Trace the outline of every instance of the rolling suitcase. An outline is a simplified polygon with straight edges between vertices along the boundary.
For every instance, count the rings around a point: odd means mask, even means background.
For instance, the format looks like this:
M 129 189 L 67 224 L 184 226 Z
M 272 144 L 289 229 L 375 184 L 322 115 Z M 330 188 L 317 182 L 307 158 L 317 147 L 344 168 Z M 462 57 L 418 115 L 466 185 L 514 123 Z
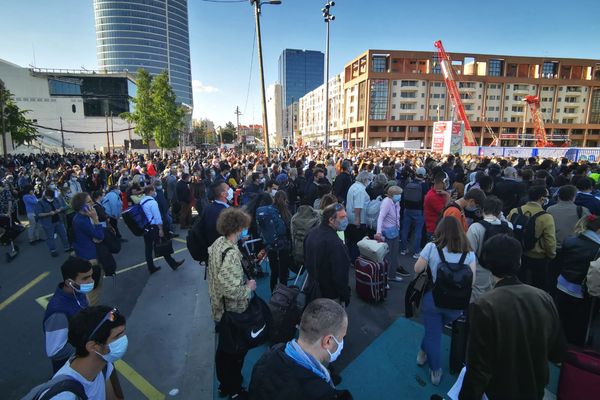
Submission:
M 449 369 L 451 374 L 456 374 L 460 372 L 464 366 L 466 357 L 468 334 L 469 327 L 467 318 L 463 315 L 453 322 L 452 324 L 451 345 L 450 350 Z
M 356 291 L 357 295 L 362 299 L 369 302 L 379 302 L 384 300 L 387 295 L 387 291 L 386 287 L 387 283 L 387 273 L 388 265 L 387 261 L 381 262 L 372 261 L 360 255 L 355 261 Z
M 303 292 L 308 276 L 306 276 L 302 287 L 298 287 L 298 281 L 302 273 L 302 267 L 301 267 L 292 286 L 288 286 L 278 283 L 272 294 L 272 296 L 268 304 L 272 317 L 272 321 L 269 334 L 269 338 L 272 343 L 284 343 L 294 338 L 297 326 L 299 324 L 302 314 L 306 305 L 305 296 Z
M 600 394 L 600 354 L 592 351 L 585 350 L 583 351 L 569 350 L 566 354 L 561 370 L 558 386 L 557 400 L 569 400 L 588 399 L 592 393 Z

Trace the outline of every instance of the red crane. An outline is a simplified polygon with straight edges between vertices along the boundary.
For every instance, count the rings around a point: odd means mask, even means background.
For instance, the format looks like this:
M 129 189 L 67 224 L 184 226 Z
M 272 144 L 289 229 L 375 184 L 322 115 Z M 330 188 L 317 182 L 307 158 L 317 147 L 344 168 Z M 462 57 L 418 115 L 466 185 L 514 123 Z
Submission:
M 527 103 L 530 109 L 534 126 L 534 134 L 536 143 L 536 147 L 547 147 L 554 145 L 548 141 L 545 128 L 543 119 L 539 109 L 540 100 L 538 96 L 529 95 L 525 96 L 523 100 Z
M 478 145 L 475 139 L 462 102 L 460 96 L 456 82 L 457 81 L 454 70 L 452 66 L 449 58 L 440 40 L 433 43 L 437 50 L 438 54 L 438 58 L 444 78 L 448 94 L 453 104 L 459 120 L 463 122 L 465 127 L 464 140 L 464 144 L 467 146 L 476 146 Z

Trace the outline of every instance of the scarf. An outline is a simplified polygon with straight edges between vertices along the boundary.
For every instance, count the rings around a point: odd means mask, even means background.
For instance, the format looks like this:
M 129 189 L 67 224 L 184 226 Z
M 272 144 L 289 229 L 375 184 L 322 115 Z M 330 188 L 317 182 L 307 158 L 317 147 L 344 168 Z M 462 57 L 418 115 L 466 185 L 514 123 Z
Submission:
M 285 354 L 289 356 L 293 361 L 302 367 L 311 371 L 327 382 L 333 387 L 334 387 L 329 371 L 317 360 L 312 356 L 304 351 L 300 346 L 295 339 L 288 342 L 285 349 Z

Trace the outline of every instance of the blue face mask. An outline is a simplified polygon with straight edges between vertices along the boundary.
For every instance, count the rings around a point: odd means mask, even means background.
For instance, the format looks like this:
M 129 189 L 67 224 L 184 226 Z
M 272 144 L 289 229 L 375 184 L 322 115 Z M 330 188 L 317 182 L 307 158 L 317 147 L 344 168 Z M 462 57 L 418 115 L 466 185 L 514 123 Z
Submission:
M 105 354 L 96 353 L 99 355 L 108 363 L 113 363 L 123 357 L 127 350 L 128 344 L 128 339 L 126 335 L 123 336 L 107 345 L 109 348 L 109 353 Z
M 332 336 L 337 345 L 337 348 L 335 352 L 333 353 L 331 353 L 328 349 L 327 352 L 329 353 L 330 357 L 330 363 L 332 363 L 337 360 L 343 349 L 344 345 L 344 340 L 342 339 L 339 343 L 335 337 L 336 336 Z
M 240 240 L 248 236 L 249 233 L 247 228 L 244 228 L 240 234 L 239 237 L 238 241 L 239 240 Z
M 94 287 L 94 283 L 93 281 L 90 283 L 85 283 L 79 284 L 79 289 L 77 289 L 73 283 L 70 283 L 71 288 L 72 288 L 76 291 L 81 293 L 86 294 L 92 291 Z
M 345 218 L 340 221 L 338 221 L 337 227 L 337 231 L 345 231 L 348 226 L 349 222 L 347 217 L 343 217 Z
M 478 207 L 465 207 L 465 210 L 470 212 L 474 212 L 478 210 Z
M 399 203 L 401 199 L 401 195 L 393 195 L 392 199 L 394 203 Z

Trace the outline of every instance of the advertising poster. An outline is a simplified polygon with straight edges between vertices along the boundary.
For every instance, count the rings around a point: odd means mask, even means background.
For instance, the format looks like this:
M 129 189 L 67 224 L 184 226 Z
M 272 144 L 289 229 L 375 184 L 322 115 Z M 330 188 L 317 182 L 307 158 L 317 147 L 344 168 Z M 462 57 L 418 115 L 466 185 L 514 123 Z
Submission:
M 464 138 L 464 123 L 452 123 L 451 128 L 451 134 L 449 148 L 445 153 L 456 154 L 462 154 L 462 150 Z
M 439 121 L 434 123 L 432 137 L 432 146 L 431 151 L 435 153 L 439 153 L 441 154 L 445 153 L 444 148 L 446 132 L 451 130 L 451 122 L 443 121 Z

